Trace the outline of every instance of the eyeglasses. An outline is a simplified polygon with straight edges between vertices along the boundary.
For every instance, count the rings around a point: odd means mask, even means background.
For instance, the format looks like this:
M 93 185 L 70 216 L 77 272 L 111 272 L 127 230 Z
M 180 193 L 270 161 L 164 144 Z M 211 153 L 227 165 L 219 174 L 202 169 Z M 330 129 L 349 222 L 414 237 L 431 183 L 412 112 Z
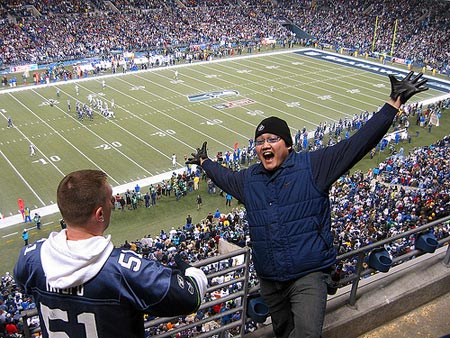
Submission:
M 278 136 L 274 136 L 276 137 L 270 137 L 265 139 L 255 140 L 255 145 L 258 146 L 262 146 L 266 141 L 271 144 L 276 143 L 282 138 Z

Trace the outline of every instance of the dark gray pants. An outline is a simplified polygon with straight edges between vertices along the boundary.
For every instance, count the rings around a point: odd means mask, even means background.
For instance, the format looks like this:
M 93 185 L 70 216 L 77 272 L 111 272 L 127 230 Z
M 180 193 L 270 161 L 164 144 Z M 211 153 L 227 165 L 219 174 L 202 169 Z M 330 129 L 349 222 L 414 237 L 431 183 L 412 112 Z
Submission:
M 321 337 L 322 328 L 325 314 L 327 295 L 327 286 L 331 279 L 330 274 L 320 271 L 311 273 L 296 280 L 287 282 L 277 282 L 260 279 L 261 291 L 264 300 L 269 307 L 274 333 L 279 338 L 300 338 L 304 337 L 315 338 Z

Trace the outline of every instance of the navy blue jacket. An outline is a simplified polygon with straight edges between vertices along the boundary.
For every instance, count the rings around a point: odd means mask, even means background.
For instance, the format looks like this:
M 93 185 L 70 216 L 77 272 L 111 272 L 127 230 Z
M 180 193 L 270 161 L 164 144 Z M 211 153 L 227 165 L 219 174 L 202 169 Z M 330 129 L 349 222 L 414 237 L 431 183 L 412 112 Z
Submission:
M 333 183 L 378 144 L 388 130 L 398 110 L 386 103 L 355 135 L 332 146 L 311 152 L 296 153 L 292 150 L 281 166 L 273 172 L 269 172 L 259 163 L 238 172 L 230 170 L 211 160 L 204 161 L 202 167 L 210 178 L 222 189 L 244 203 L 247 210 L 252 244 L 252 253 L 258 277 L 275 281 L 286 281 L 293 280 L 314 271 L 324 270 L 334 264 L 336 256 L 331 231 L 330 204 L 328 198 L 328 190 Z

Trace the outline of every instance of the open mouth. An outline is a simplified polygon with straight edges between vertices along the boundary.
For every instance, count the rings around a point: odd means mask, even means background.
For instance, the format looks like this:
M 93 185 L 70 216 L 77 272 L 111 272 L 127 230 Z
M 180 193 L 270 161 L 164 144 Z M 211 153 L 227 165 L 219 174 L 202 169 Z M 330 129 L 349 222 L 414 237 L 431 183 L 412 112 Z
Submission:
M 262 154 L 265 160 L 269 160 L 273 158 L 274 156 L 273 152 L 269 151 L 267 151 Z

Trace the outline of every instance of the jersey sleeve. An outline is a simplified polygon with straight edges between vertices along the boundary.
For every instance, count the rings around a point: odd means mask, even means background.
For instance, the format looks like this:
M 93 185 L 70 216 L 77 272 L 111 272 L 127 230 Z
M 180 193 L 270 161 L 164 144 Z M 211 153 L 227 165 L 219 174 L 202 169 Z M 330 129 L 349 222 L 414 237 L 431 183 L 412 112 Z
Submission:
M 200 269 L 194 268 L 190 268 L 186 270 L 186 275 L 184 275 L 178 270 L 172 270 L 169 287 L 168 291 L 159 304 L 153 305 L 152 310 L 156 315 L 161 316 L 187 315 L 197 311 L 201 304 L 206 290 L 206 276 Z
M 156 261 L 142 258 L 131 250 L 119 250 L 118 257 L 116 257 L 117 261 L 121 267 L 121 273 L 124 279 L 122 282 L 128 291 L 126 293 L 130 301 L 134 303 L 136 307 L 141 309 L 141 311 L 157 316 L 171 316 L 189 314 L 195 312 L 201 304 L 206 288 L 207 281 L 205 275 L 201 270 L 194 268 L 187 269 L 185 276 L 181 271 L 172 269 L 163 265 Z M 196 274 L 189 274 L 188 269 L 193 269 L 198 270 Z M 118 256 L 116 252 L 113 256 Z
M 40 263 L 35 260 L 37 259 L 36 255 L 39 255 L 39 248 L 43 241 L 38 241 L 34 243 L 27 246 L 24 246 L 21 250 L 13 271 L 15 282 L 26 292 L 31 294 L 31 287 L 29 286 L 29 282 L 32 276 L 33 266 Z

